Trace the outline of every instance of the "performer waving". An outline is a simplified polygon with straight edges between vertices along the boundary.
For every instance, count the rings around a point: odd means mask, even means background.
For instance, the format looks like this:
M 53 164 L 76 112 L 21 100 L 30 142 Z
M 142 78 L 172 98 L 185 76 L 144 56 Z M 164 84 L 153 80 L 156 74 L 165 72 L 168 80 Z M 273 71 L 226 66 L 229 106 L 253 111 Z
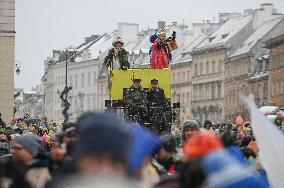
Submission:
M 166 36 L 166 31 L 163 29 L 161 29 L 158 34 L 158 38 L 156 39 L 155 40 L 152 47 L 151 56 L 151 68 L 154 69 L 160 69 L 167 68 L 169 67 L 169 63 L 171 60 L 171 50 L 175 50 L 177 47 L 177 45 L 175 41 L 175 32 L 173 32 L 173 35 L 167 39 Z M 176 45 L 171 45 L 174 43 Z

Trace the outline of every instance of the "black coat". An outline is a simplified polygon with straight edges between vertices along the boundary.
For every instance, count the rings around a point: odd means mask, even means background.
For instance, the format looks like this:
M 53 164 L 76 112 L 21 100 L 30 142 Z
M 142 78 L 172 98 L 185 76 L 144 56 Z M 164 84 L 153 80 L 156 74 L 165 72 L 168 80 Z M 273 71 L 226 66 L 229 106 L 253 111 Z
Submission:
M 147 91 L 148 106 L 166 106 L 166 100 L 164 92 L 165 91 L 161 88 L 152 88 Z

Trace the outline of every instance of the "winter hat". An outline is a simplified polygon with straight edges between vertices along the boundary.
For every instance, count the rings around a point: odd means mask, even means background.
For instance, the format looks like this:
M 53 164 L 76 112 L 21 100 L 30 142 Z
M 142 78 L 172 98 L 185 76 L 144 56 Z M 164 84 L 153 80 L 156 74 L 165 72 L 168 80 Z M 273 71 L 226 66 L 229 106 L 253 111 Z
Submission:
M 164 135 L 160 137 L 161 141 L 162 141 L 162 145 L 161 145 L 167 152 L 171 153 L 175 153 L 176 151 L 177 143 L 176 138 L 172 135 Z
M 35 135 L 23 135 L 15 137 L 15 142 L 23 146 L 23 148 L 27 150 L 32 156 L 36 156 L 39 152 L 40 148 L 42 144 L 42 142 L 41 138 Z
M 193 119 L 189 120 L 186 120 L 183 124 L 183 129 L 187 128 L 191 128 L 198 129 L 200 128 L 200 126 L 199 122 Z
M 220 138 L 216 134 L 206 130 L 202 131 L 201 131 L 188 140 L 184 145 L 184 157 L 187 161 L 188 160 L 194 157 L 201 157 L 206 155 L 211 152 L 224 147 L 222 142 Z
M 133 148 L 131 153 L 130 166 L 131 170 L 134 171 L 138 170 L 141 166 L 146 158 L 155 154 L 160 147 L 161 143 L 161 142 L 153 133 L 137 124 L 138 123 L 131 123 L 129 126 L 130 132 L 132 133 L 133 139 Z
M 216 188 L 237 188 L 241 187 L 250 188 L 263 188 L 270 187 L 264 181 L 247 166 L 244 165 L 224 150 L 219 150 L 211 153 L 204 157 L 202 163 L 202 167 L 204 172 L 206 176 L 205 187 Z
M 131 152 L 132 144 L 132 137 L 126 123 L 120 119 L 116 117 L 109 114 L 103 113 L 91 113 L 89 112 L 78 119 L 77 123 L 78 127 L 78 140 L 75 146 L 74 151 L 74 156 L 75 160 L 83 156 L 94 155 L 98 155 L 104 153 L 110 154 L 111 156 L 124 163 L 128 164 Z

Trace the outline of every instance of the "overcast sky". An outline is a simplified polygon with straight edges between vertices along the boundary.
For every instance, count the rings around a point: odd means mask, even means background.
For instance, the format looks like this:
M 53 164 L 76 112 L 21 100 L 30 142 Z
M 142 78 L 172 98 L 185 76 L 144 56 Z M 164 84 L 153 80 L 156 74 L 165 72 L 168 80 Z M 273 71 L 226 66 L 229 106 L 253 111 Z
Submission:
M 15 87 L 22 88 L 29 90 L 35 85 L 40 83 L 40 80 L 43 75 L 43 61 L 48 56 L 52 56 L 52 49 L 61 49 L 73 44 L 80 42 L 83 38 L 92 34 L 101 34 L 105 32 L 110 32 L 116 28 L 118 22 L 138 23 L 141 29 L 146 29 L 148 26 L 154 28 L 158 20 L 165 20 L 167 24 L 176 21 L 180 22 L 184 21 L 187 24 L 194 22 L 201 22 L 206 19 L 218 21 L 218 12 L 241 12 L 245 9 L 250 8 L 254 9 L 259 8 L 260 4 L 265 2 L 274 4 L 278 11 L 284 13 L 284 0 L 186 0 L 176 0 L 172 1 L 166 0 L 16 0 L 16 60 L 22 61 L 22 73 L 18 76 L 15 75 Z

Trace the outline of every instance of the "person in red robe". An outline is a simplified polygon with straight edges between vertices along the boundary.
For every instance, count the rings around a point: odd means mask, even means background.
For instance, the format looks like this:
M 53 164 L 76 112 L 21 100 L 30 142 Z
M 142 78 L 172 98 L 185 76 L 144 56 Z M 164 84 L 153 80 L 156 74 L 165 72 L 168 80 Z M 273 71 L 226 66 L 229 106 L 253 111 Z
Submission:
M 166 39 L 166 33 L 164 29 L 161 29 L 158 34 L 158 38 L 156 39 L 155 40 L 152 47 L 151 60 L 151 68 L 154 69 L 159 69 L 168 68 L 169 66 L 169 62 L 171 59 L 171 51 Z

